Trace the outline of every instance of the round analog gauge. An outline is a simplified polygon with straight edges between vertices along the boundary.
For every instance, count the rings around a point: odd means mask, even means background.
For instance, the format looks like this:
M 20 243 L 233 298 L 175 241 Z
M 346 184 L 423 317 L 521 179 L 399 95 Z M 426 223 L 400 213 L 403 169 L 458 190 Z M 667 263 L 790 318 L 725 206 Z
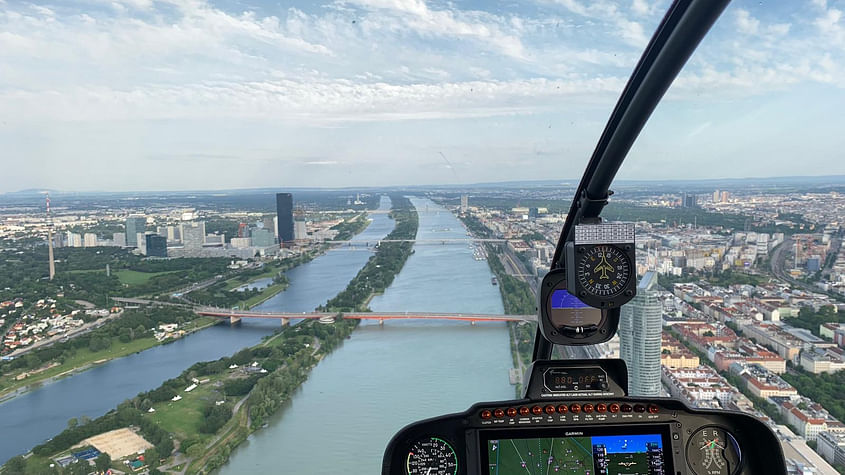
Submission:
M 597 245 L 589 248 L 579 254 L 577 261 L 577 278 L 582 289 L 592 295 L 602 297 L 611 297 L 621 293 L 632 276 L 630 259 L 623 251 L 612 245 Z
M 741 462 L 741 455 L 739 447 L 735 439 L 730 433 L 723 429 L 715 427 L 707 427 L 699 430 L 691 437 L 687 445 L 686 455 L 689 466 L 696 475 L 733 475 L 737 473 Z
M 409 475 L 455 475 L 458 471 L 457 455 L 454 449 L 449 443 L 442 439 L 434 437 L 417 440 L 411 447 L 408 453 L 406 461 L 406 473 Z

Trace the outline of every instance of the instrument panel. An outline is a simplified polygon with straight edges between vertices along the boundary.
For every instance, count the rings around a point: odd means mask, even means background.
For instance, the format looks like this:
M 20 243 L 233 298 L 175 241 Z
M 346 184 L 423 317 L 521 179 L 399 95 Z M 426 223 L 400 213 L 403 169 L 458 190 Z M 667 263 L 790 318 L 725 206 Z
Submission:
M 525 376 L 527 384 L 523 399 L 475 404 L 467 411 L 421 421 L 405 427 L 390 441 L 384 455 L 382 473 L 386 475 L 514 475 L 518 474 L 619 475 L 727 475 L 786 474 L 786 469 L 779 442 L 767 425 L 742 412 L 693 409 L 671 398 L 636 398 L 627 396 L 627 371 L 624 361 L 616 359 L 597 360 L 539 360 L 532 363 Z
M 707 475 L 770 474 L 786 473 L 778 440 L 765 424 L 750 416 L 739 412 L 695 410 L 668 398 L 641 399 L 624 397 L 601 399 L 542 401 L 526 399 L 475 404 L 466 412 L 425 420 L 406 427 L 392 439 L 384 455 L 382 474 L 398 475 L 553 474 L 557 473 L 593 475 L 673 475 L 684 474 Z

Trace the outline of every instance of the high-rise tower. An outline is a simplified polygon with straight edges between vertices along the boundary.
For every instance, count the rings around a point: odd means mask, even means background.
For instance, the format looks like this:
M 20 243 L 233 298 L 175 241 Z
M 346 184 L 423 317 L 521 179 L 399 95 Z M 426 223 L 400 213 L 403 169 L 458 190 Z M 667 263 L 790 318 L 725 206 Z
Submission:
M 136 235 L 145 233 L 146 225 L 146 217 L 142 216 L 133 215 L 126 218 L 125 224 L 126 246 L 131 247 L 139 247 L 140 244 Z
M 280 243 L 290 242 L 295 240 L 294 229 L 293 204 L 292 194 L 288 193 L 277 193 L 276 198 L 277 218 L 278 216 L 277 231 Z
M 661 359 L 662 305 L 658 297 L 657 285 L 658 279 L 656 271 L 647 271 L 638 284 L 636 297 L 622 307 L 619 329 L 620 341 L 620 355 L 628 366 L 630 396 L 655 397 L 660 395 L 661 385 Z
M 50 211 L 50 201 L 49 194 L 47 194 L 46 199 L 46 214 L 48 233 L 48 244 L 49 266 L 49 279 L 53 281 L 55 274 L 55 264 L 54 260 L 53 239 L 53 224 Z

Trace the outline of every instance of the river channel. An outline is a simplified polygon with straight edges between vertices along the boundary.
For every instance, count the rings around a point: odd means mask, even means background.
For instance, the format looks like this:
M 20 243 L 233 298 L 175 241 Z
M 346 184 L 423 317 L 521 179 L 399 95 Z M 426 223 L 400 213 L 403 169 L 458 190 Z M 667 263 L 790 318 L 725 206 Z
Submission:
M 276 322 L 244 319 L 240 326 L 216 325 L 171 343 L 108 362 L 78 374 L 47 384 L 0 404 L 0 464 L 61 432 L 70 418 L 86 416 L 93 419 L 107 412 L 121 402 L 138 394 L 158 387 L 163 381 L 176 376 L 196 362 L 214 360 L 234 353 L 244 347 L 254 345 L 278 326 Z M 342 290 L 363 266 L 371 254 L 366 251 L 346 251 L 331 251 L 286 273 L 291 283 L 286 291 L 278 294 L 261 305 L 259 309 L 305 312 L 312 311 Z M 394 223 L 385 213 L 372 213 L 370 225 L 353 239 L 357 241 L 375 241 L 385 236 L 392 230 Z M 388 210 L 391 205 L 389 198 L 382 197 L 379 210 Z
M 233 452 L 230 462 L 219 471 L 223 474 L 267 473 L 325 474 L 340 473 L 374 474 L 380 472 L 383 450 L 391 436 L 403 426 L 415 420 L 465 409 L 477 401 L 513 398 L 513 387 L 509 385 L 508 370 L 512 365 L 507 325 L 499 322 L 471 324 L 464 322 L 387 321 L 383 324 L 363 323 L 344 344 L 320 362 L 289 403 L 271 419 L 267 428 L 258 431 Z M 477 313 L 504 313 L 499 290 L 491 282 L 492 275 L 486 262 L 475 260 L 468 242 L 455 244 L 418 244 L 403 269 L 384 295 L 374 298 L 370 306 L 375 311 L 433 311 Z M 467 238 L 465 226 L 447 210 L 426 199 L 412 198 L 420 219 L 417 240 Z

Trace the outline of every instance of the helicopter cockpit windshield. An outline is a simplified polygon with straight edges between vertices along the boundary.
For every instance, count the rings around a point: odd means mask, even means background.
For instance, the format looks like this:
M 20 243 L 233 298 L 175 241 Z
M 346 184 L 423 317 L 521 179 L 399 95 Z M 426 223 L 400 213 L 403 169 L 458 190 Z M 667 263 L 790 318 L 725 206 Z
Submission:
M 538 295 L 538 323 L 532 363 L 526 372 L 523 399 L 478 403 L 465 412 L 429 419 L 407 426 L 392 439 L 383 456 L 383 474 L 426 475 L 553 473 L 680 475 L 786 474 L 780 443 L 767 425 L 751 416 L 738 412 L 692 409 L 675 399 L 629 397 L 626 362 L 614 359 L 552 359 L 554 346 L 579 346 L 607 341 L 617 332 L 621 308 L 636 296 L 634 225 L 630 223 L 603 222 L 599 215 L 613 193 L 608 189 L 628 151 L 667 89 L 729 1 L 675 0 L 653 36 L 620 97 L 578 187 L 556 247 L 550 272 L 543 278 Z

